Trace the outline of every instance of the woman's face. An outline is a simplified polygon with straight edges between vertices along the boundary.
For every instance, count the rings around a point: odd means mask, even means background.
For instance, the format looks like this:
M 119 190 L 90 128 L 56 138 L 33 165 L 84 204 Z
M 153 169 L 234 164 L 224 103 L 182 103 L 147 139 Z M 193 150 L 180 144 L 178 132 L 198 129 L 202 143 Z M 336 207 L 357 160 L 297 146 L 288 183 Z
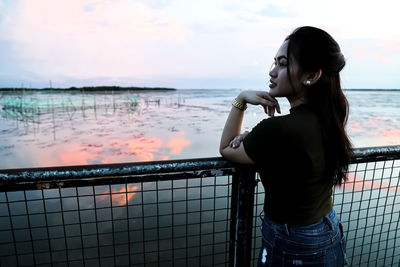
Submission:
M 302 87 L 297 78 L 298 66 L 296 62 L 291 58 L 290 65 L 290 71 L 292 80 L 293 88 L 290 84 L 287 69 L 288 57 L 287 53 L 288 41 L 285 41 L 281 46 L 278 51 L 274 59 L 274 63 L 269 73 L 270 77 L 271 77 L 269 86 L 270 88 L 269 94 L 274 97 L 287 97 L 289 100 L 294 97 L 298 94 Z

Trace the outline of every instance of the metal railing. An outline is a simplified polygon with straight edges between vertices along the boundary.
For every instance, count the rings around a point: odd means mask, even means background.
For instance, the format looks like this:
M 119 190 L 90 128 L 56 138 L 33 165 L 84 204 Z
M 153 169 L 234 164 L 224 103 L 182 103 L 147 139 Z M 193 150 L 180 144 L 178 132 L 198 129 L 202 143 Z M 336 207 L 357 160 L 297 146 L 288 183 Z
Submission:
M 253 169 L 242 166 L 235 166 L 220 158 L 140 163 L 25 169 L 0 170 L 0 266 L 210 266 L 255 266 L 261 244 L 260 220 L 258 216 L 263 207 L 264 192 Z M 400 146 L 357 149 L 349 173 L 349 181 L 340 188 L 334 188 L 334 206 L 344 225 L 347 237 L 347 253 L 352 266 L 393 266 L 400 262 L 400 231 L 399 227 L 400 201 L 399 183 L 400 161 Z

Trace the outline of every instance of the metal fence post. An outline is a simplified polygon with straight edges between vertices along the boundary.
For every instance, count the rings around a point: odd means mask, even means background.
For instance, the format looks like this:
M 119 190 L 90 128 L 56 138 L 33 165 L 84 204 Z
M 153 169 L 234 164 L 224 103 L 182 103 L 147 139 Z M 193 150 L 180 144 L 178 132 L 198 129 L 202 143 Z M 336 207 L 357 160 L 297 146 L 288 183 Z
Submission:
M 252 235 L 253 213 L 255 181 L 255 172 L 254 167 L 248 166 L 238 166 L 235 170 L 232 181 L 231 213 L 230 231 L 229 266 L 250 266 L 251 260 L 251 245 Z

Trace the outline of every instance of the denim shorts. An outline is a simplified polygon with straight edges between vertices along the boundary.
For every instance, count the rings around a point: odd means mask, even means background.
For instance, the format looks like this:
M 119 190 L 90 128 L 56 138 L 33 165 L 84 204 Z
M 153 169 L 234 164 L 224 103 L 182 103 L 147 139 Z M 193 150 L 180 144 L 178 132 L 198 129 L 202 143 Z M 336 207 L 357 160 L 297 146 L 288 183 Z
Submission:
M 258 262 L 258 267 L 271 266 L 343 266 L 347 264 L 346 247 L 345 237 L 338 217 L 333 209 L 319 221 L 313 224 L 305 226 L 290 226 L 272 221 L 265 216 L 261 227 L 262 235 L 262 247 L 260 251 Z

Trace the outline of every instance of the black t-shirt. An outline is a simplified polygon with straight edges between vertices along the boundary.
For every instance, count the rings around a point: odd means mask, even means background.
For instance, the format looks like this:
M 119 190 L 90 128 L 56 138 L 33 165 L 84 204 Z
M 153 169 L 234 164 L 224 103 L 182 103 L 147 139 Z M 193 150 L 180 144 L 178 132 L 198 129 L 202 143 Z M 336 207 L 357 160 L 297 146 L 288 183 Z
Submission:
M 270 219 L 279 223 L 286 223 L 290 225 L 307 225 L 318 221 L 332 209 L 332 182 L 324 176 L 325 162 L 325 151 L 323 143 L 322 129 L 316 114 L 312 110 L 310 106 L 304 104 L 291 109 L 288 115 L 269 118 L 262 121 L 247 135 L 243 142 L 246 154 L 255 162 L 265 190 L 264 212 Z

